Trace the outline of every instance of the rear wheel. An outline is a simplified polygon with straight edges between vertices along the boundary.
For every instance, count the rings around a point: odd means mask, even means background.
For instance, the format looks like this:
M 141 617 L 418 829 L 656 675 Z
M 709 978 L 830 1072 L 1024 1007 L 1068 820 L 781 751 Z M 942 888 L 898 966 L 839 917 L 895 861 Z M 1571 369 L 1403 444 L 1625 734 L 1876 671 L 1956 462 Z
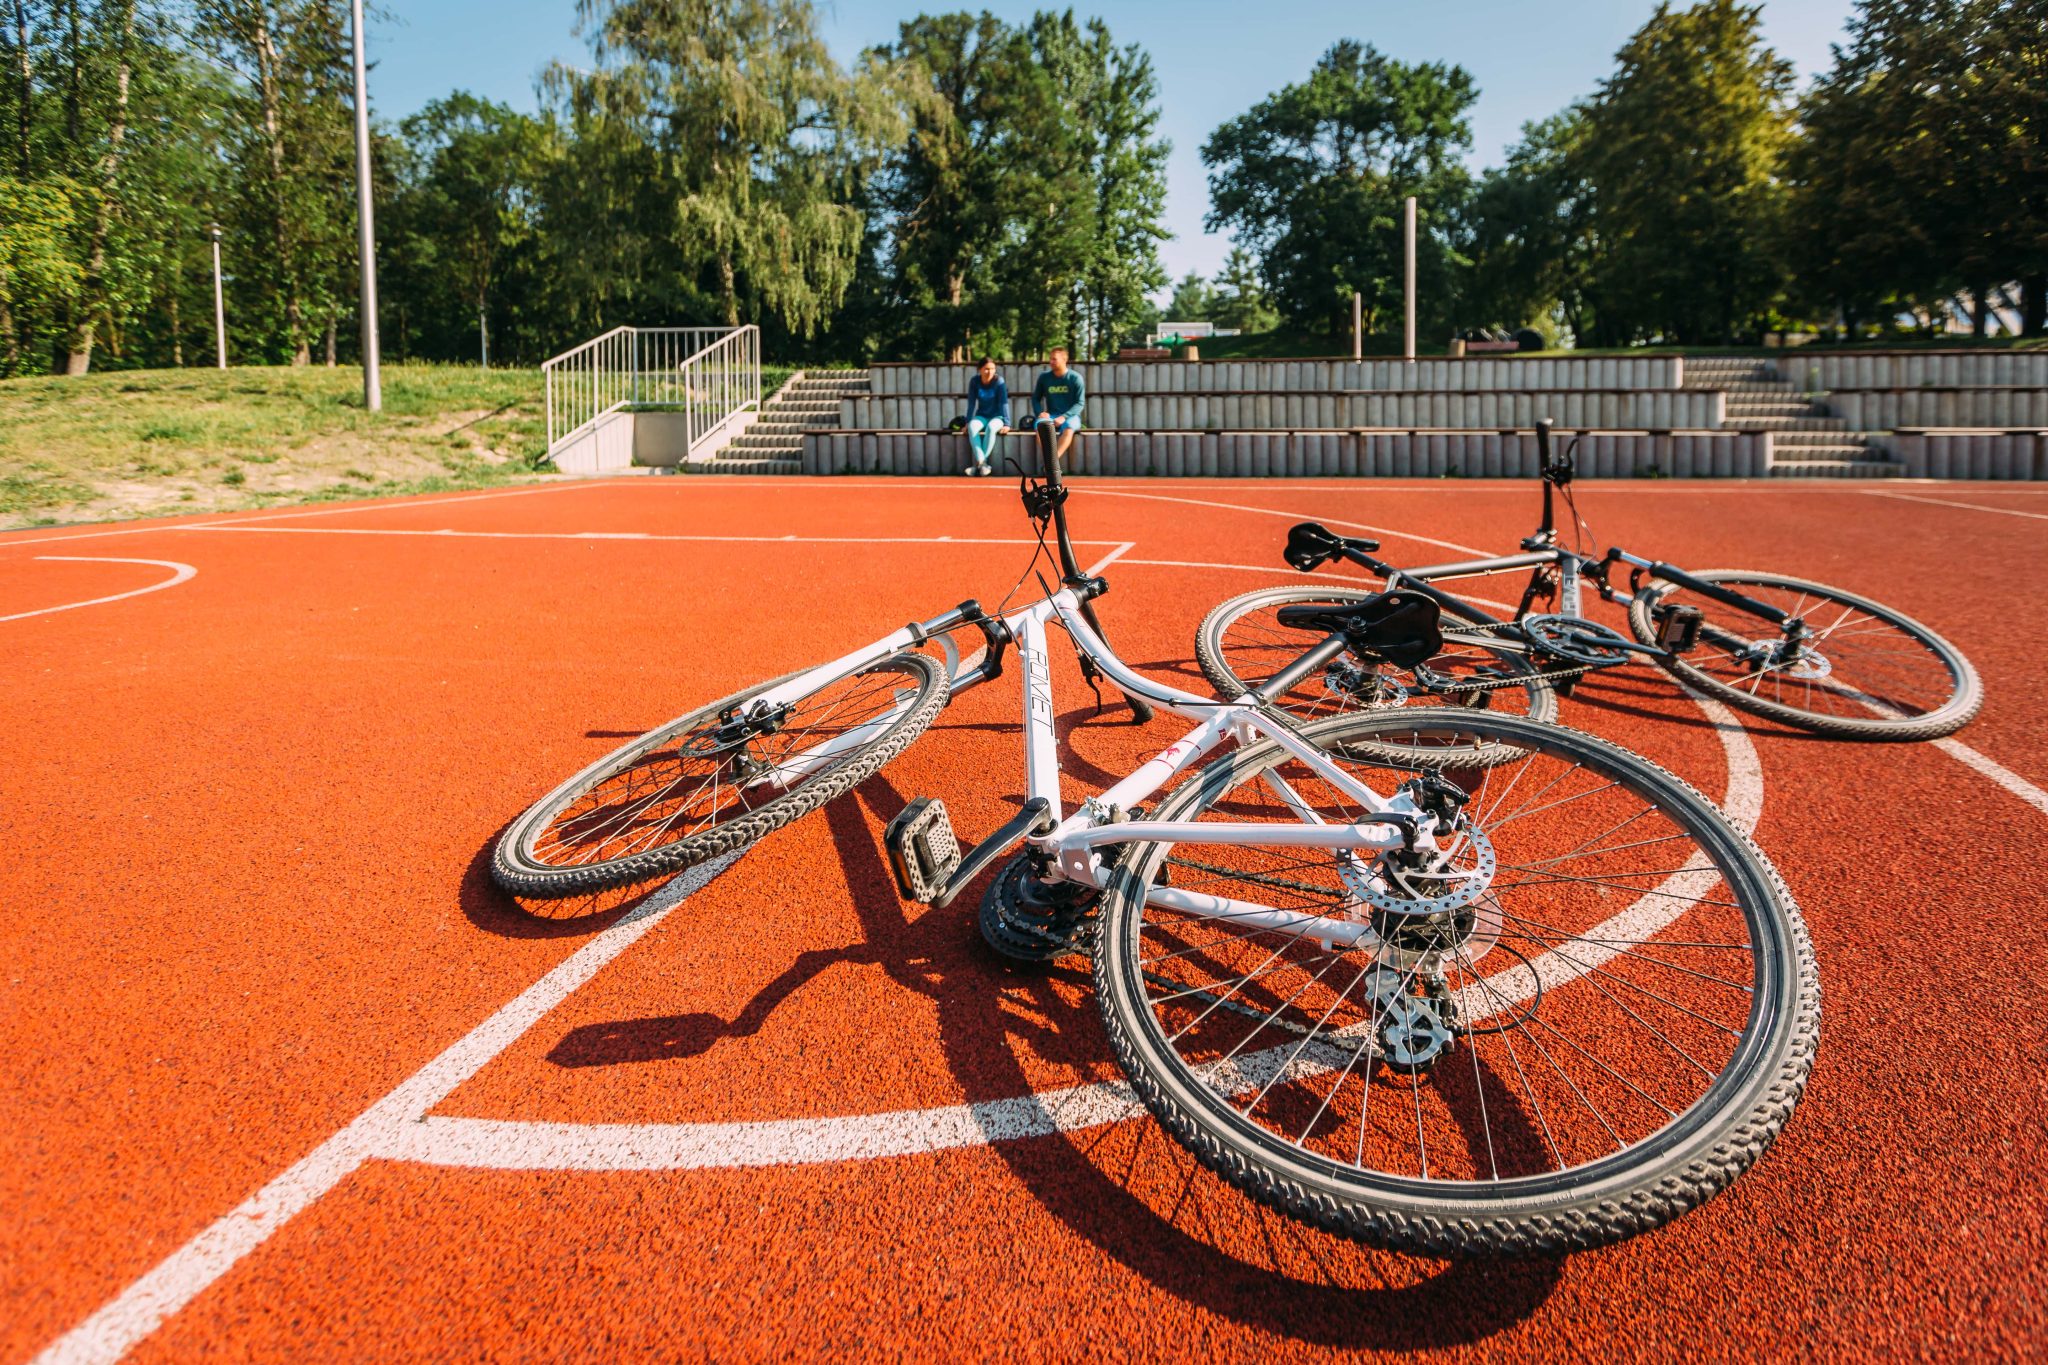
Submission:
M 576 895 L 679 871 L 708 858 L 742 848 L 863 782 L 926 729 L 948 698 L 945 675 L 935 659 L 906 652 L 816 685 L 772 708 L 762 698 L 800 673 L 759 684 L 647 733 L 578 773 L 523 814 L 497 843 L 492 866 L 494 880 L 509 892 L 541 899 Z
M 1685 654 L 1659 660 L 1676 676 L 1700 690 L 1753 713 L 1809 731 L 1852 738 L 1910 741 L 1938 738 L 1963 727 L 1982 706 L 1982 686 L 1973 667 L 1957 648 L 1919 622 L 1866 598 L 1819 583 L 1768 573 L 1716 570 L 1691 575 L 1803 620 L 1807 632 L 1795 641 L 1777 621 L 1670 582 L 1654 580 L 1630 602 L 1629 623 L 1639 642 L 1654 643 L 1660 614 L 1671 606 L 1696 607 L 1703 613 L 1699 644 Z
M 1298 720 L 1313 721 L 1336 715 L 1417 705 L 1451 705 L 1551 721 L 1557 716 L 1557 699 L 1552 686 L 1523 651 L 1488 644 L 1464 623 L 1447 623 L 1445 648 L 1410 673 L 1376 660 L 1362 659 L 1347 651 L 1275 700 L 1277 706 Z M 1312 602 L 1357 603 L 1375 594 L 1364 590 L 1281 587 L 1252 591 L 1218 605 L 1203 621 L 1197 635 L 1197 659 L 1206 677 L 1222 696 L 1235 698 L 1264 682 L 1320 642 L 1313 633 L 1279 624 L 1278 612 L 1288 605 Z M 1512 756 L 1514 750 L 1497 747 L 1482 757 L 1491 762 Z
M 1339 1233 L 1399 1249 L 1436 1254 L 1549 1252 L 1612 1242 L 1663 1224 L 1725 1188 L 1772 1142 L 1802 1093 L 1818 1039 L 1819 987 L 1807 935 L 1791 897 L 1767 862 L 1698 792 L 1650 762 L 1590 736 L 1517 717 L 1421 708 L 1331 718 L 1301 732 L 1383 795 L 1416 781 L 1464 794 L 1442 854 L 1415 865 L 1274 843 L 1128 845 L 1103 896 L 1094 971 L 1111 1043 L 1139 1095 L 1168 1130 L 1206 1164 L 1261 1202 Z M 1302 804 L 1330 823 L 1361 814 L 1337 789 L 1269 741 L 1215 761 L 1161 804 L 1158 820 L 1300 823 Z M 1494 746 L 1519 756 L 1490 766 L 1395 761 L 1395 752 L 1455 754 Z

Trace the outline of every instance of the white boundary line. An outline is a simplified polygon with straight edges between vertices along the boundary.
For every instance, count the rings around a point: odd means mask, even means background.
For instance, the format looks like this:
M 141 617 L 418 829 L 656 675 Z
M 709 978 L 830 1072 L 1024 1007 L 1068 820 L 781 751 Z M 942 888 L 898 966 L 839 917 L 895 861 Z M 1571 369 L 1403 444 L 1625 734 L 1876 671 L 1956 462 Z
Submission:
M 255 515 L 228 514 L 224 519 L 210 522 L 178 522 L 166 525 L 159 521 L 104 530 L 13 539 L 7 538 L 11 533 L 0 532 L 0 550 L 21 546 L 242 524 L 298 517 L 326 516 L 474 501 L 607 486 L 601 483 L 577 482 L 522 486 L 514 489 L 434 497 L 392 498 L 328 507 L 305 507 Z
M 434 539 L 467 538 L 520 540 L 621 541 L 775 544 L 922 545 L 946 544 L 969 545 L 1033 546 L 1035 540 L 957 536 L 901 537 L 771 535 L 760 536 L 626 532 L 503 532 L 436 529 L 353 527 L 242 526 L 230 524 L 205 524 L 172 529 L 224 533 L 416 537 Z M 1117 545 L 1117 540 L 1074 540 L 1077 545 Z
M 1980 752 L 1950 737 L 1933 740 L 1932 745 L 1971 768 L 2044 814 L 2048 814 L 2048 793 Z
M 174 569 L 174 577 L 145 587 L 97 598 L 31 610 L 0 617 L 0 622 L 14 621 L 46 614 L 117 601 L 158 591 L 178 585 L 195 577 L 198 571 L 195 567 L 181 562 L 149 559 L 113 558 L 45 555 L 33 557 L 38 561 L 135 564 Z
M 1964 510 L 1970 510 L 2033 519 L 2048 520 L 2048 513 L 2044 513 L 1966 503 L 1880 490 L 1863 489 L 1859 491 L 1868 496 Z
M 35 1365 L 111 1365 L 219 1279 L 283 1225 L 384 1149 L 403 1145 L 394 1130 L 420 1122 L 426 1112 L 503 1051 L 537 1021 L 647 933 L 681 903 L 737 860 L 733 853 L 686 871 L 594 938 L 322 1144 L 174 1252 L 35 1358 Z

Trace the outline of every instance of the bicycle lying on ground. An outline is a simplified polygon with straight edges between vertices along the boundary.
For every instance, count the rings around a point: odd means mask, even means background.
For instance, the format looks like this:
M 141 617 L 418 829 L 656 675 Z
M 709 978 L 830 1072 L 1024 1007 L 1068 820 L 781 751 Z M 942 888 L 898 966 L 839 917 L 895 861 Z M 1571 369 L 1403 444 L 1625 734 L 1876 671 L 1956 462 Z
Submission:
M 1571 452 L 1553 461 L 1547 420 L 1537 425 L 1543 494 L 1543 522 L 1514 555 L 1401 569 L 1373 557 L 1377 541 L 1339 536 L 1312 522 L 1292 528 L 1284 558 L 1303 573 L 1340 557 L 1382 578 L 1386 589 L 1424 595 L 1457 621 L 1444 631 L 1445 650 L 1407 676 L 1381 661 L 1340 649 L 1315 676 L 1299 675 L 1275 698 L 1292 713 L 1305 718 L 1423 701 L 1503 708 L 1547 720 L 1583 674 L 1649 658 L 1703 693 L 1767 718 L 1816 733 L 1862 739 L 1923 740 L 1950 734 L 1971 720 L 1983 702 L 1975 668 L 1950 642 L 1906 615 L 1844 590 L 1774 573 L 1721 570 L 1691 572 L 1613 547 L 1599 560 L 1557 543 L 1552 490 L 1571 491 Z M 1229 697 L 1270 679 L 1303 653 L 1306 604 L 1356 603 L 1376 594 L 1373 590 L 1280 586 L 1240 595 L 1214 609 L 1198 629 L 1197 658 L 1210 682 Z M 1510 620 L 1434 586 L 1440 581 L 1524 569 L 1533 571 Z M 1586 584 L 1604 601 L 1625 604 L 1632 638 L 1582 615 Z M 1629 573 L 1625 589 L 1612 580 L 1624 565 Z
M 1749 1166 L 1784 1124 L 1804 1088 L 1818 1034 L 1820 987 L 1798 908 L 1769 864 L 1698 792 L 1651 763 L 1597 738 L 1512 715 L 1458 708 L 1358 711 L 1300 725 L 1256 690 L 1233 702 L 1197 696 L 1137 675 L 1107 645 L 1091 603 L 1108 588 L 1074 561 L 1058 463 L 1042 444 L 1040 479 L 1020 485 L 1039 535 L 1029 578 L 1054 527 L 1059 583 L 1025 608 L 988 613 L 972 601 L 825 664 L 747 689 L 646 734 L 569 779 L 513 823 L 494 850 L 494 877 L 511 892 L 548 898 L 642 880 L 736 849 L 851 789 L 919 736 L 951 697 L 999 677 L 1012 647 L 1021 672 L 1027 797 L 1018 816 L 971 847 L 959 844 L 941 800 L 911 800 L 883 840 L 904 897 L 943 908 L 992 867 L 981 930 L 997 951 L 1028 962 L 1088 951 L 1108 1040 L 1138 1099 L 1200 1160 L 1259 1201 L 1327 1229 L 1391 1247 L 1440 1254 L 1562 1250 L 1609 1242 L 1655 1227 L 1710 1197 Z M 1090 681 L 1106 675 L 1144 720 L 1157 706 L 1195 726 L 1108 790 L 1068 810 L 1062 800 L 1049 655 L 1052 629 L 1066 632 Z M 1299 667 L 1321 669 L 1342 651 L 1416 664 L 1439 650 L 1434 615 L 1393 592 L 1311 611 L 1329 637 Z M 964 660 L 955 634 L 981 646 Z

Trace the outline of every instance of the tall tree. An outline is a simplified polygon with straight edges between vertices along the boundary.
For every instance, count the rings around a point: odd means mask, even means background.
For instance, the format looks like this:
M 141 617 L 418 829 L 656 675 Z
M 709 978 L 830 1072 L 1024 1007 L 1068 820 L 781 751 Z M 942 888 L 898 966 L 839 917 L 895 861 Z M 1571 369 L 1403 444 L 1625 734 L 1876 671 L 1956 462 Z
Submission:
M 763 308 L 803 335 L 812 335 L 844 297 L 851 280 L 862 235 L 862 215 L 853 200 L 861 174 L 896 131 L 894 110 L 834 62 L 817 32 L 814 9 L 806 0 L 579 0 L 579 14 L 596 50 L 597 69 L 581 74 L 557 67 L 557 81 L 574 103 L 631 128 L 654 148 L 670 213 L 664 236 L 688 266 L 708 271 L 720 313 L 729 325 Z
M 1178 282 L 1166 307 L 1165 319 L 1175 321 L 1209 321 L 1215 304 L 1215 295 L 1208 283 L 1199 273 L 1191 271 Z
M 394 205 L 386 241 L 404 237 L 415 259 L 424 248 L 431 258 L 428 269 L 410 271 L 415 290 L 424 287 L 464 320 L 452 330 L 467 331 L 470 319 L 488 332 L 495 288 L 517 257 L 530 250 L 539 227 L 539 177 L 556 149 L 549 124 L 459 90 L 428 105 L 400 125 L 404 149 L 403 184 Z M 454 289 L 435 289 L 444 280 Z
M 1704 0 L 1680 11 L 1663 4 L 1617 53 L 1618 67 L 1589 105 L 1578 157 L 1594 190 L 1594 222 L 1601 248 L 1599 291 L 1620 324 L 1637 334 L 1693 343 L 1731 340 L 1772 303 L 1782 283 L 1782 267 L 1773 248 L 1782 200 L 1778 173 L 1791 136 L 1792 67 L 1762 43 L 1759 6 L 1728 0 Z
M 1233 246 L 1214 282 L 1213 320 L 1220 325 L 1249 333 L 1259 333 L 1271 330 L 1278 324 L 1278 315 L 1268 299 L 1254 260 L 1245 248 Z
M 1452 275 L 1462 262 L 1450 233 L 1470 185 L 1461 156 L 1472 140 L 1466 116 L 1478 94 L 1469 74 L 1457 66 L 1403 63 L 1348 39 L 1331 47 L 1304 82 L 1286 87 L 1216 130 L 1201 153 L 1210 171 L 1210 229 L 1229 231 L 1256 252 L 1279 309 L 1299 325 L 1321 325 L 1333 334 L 1348 323 L 1351 293 L 1360 292 L 1369 329 L 1398 308 L 1402 295 L 1402 198 L 1416 195 L 1419 207 L 1418 262 L 1424 299 L 1432 323 L 1447 316 Z
M 1603 318 L 1597 306 L 1599 252 L 1593 224 L 1593 186 L 1585 179 L 1583 150 L 1588 131 L 1584 107 L 1576 105 L 1553 117 L 1523 125 L 1521 140 L 1508 151 L 1505 165 L 1487 173 L 1475 192 L 1467 213 L 1467 245 L 1472 261 L 1461 300 L 1461 316 L 1471 324 L 1517 327 L 1538 322 L 1555 309 L 1579 345 L 1617 344 L 1623 339 L 1603 329 Z
M 888 242 L 898 289 L 920 304 L 911 344 L 940 349 L 949 360 L 960 361 L 973 341 L 999 322 L 1002 300 L 987 284 L 1005 232 L 999 112 L 1014 53 L 1012 32 L 990 14 L 917 16 L 901 25 L 898 42 L 881 55 L 896 64 L 909 133 L 903 145 L 875 177 L 876 208 L 888 224 Z

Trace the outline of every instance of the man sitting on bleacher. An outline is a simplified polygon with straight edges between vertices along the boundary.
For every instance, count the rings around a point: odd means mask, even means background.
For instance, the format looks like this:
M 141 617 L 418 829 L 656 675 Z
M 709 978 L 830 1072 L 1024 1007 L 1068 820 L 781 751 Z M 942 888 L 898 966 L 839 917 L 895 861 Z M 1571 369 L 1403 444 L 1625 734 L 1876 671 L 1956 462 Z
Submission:
M 1081 416 L 1085 401 L 1085 386 L 1079 373 L 1068 368 L 1069 353 L 1065 347 L 1054 347 L 1049 354 L 1049 368 L 1036 378 L 1031 401 L 1035 426 L 1051 425 L 1057 437 L 1055 456 L 1064 461 L 1077 432 L 1081 429 Z

